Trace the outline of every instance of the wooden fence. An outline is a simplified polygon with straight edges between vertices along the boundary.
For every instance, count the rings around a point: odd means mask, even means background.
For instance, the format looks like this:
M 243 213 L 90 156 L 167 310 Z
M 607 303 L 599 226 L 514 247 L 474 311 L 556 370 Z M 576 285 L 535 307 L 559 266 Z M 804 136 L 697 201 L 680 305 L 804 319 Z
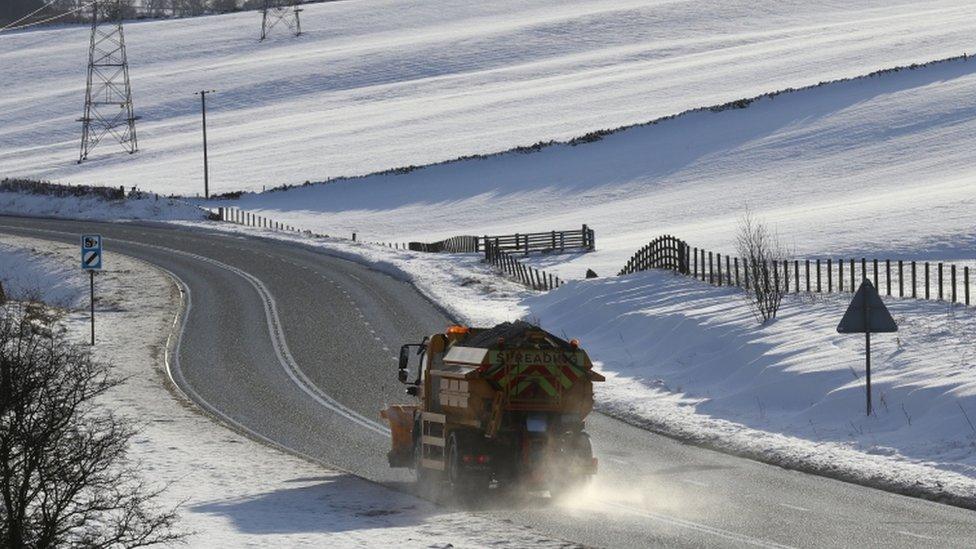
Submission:
M 621 275 L 656 268 L 672 270 L 718 286 L 733 286 L 748 289 L 750 284 L 749 269 L 761 269 L 770 276 L 769 286 L 789 293 L 853 293 L 858 289 L 860 281 L 868 278 L 884 295 L 908 298 L 934 300 L 971 305 L 973 292 L 970 267 L 951 263 L 867 258 L 841 258 L 785 259 L 748 266 L 741 258 L 692 247 L 680 239 L 667 235 L 654 240 L 635 254 L 621 271 Z
M 663 269 L 672 270 L 684 274 L 688 274 L 688 267 L 686 251 L 688 247 L 685 242 L 670 235 L 666 235 L 656 239 L 636 252 L 617 276 L 652 269 Z
M 491 236 L 485 235 L 482 242 L 491 242 L 494 248 L 501 251 L 522 253 L 562 251 L 580 249 L 590 251 L 595 250 L 595 234 L 593 229 L 584 224 L 580 230 L 562 231 L 552 231 L 546 232 Z
M 561 286 L 563 282 L 557 277 L 549 273 L 521 263 L 510 253 L 495 247 L 492 242 L 487 241 L 485 248 L 485 261 L 491 264 L 501 271 L 511 276 L 519 282 L 535 290 L 547 291 Z
M 475 236 L 457 236 L 448 239 L 433 243 L 411 242 L 408 245 L 409 250 L 430 253 L 477 253 L 481 251 L 479 237 Z
M 528 254 L 532 252 L 546 252 L 574 250 L 594 251 L 595 247 L 595 231 L 584 224 L 580 230 L 558 231 L 531 233 L 519 233 L 507 235 L 459 236 L 433 243 L 409 242 L 409 249 L 413 251 L 436 253 L 444 252 L 451 253 L 478 253 L 486 249 L 485 244 L 489 242 L 498 250 L 507 252 Z
M 300 230 L 290 225 L 283 224 L 265 217 L 237 208 L 231 208 L 219 207 L 217 213 L 217 220 L 248 226 L 268 229 L 276 231 L 301 232 Z
M 478 253 L 483 249 L 485 253 L 485 261 L 491 264 L 517 281 L 535 290 L 546 291 L 562 286 L 563 281 L 551 274 L 531 266 L 525 265 L 515 259 L 514 255 L 500 246 L 496 247 L 493 239 L 497 238 L 500 243 L 504 237 L 487 237 L 483 240 L 475 236 L 460 236 L 433 243 L 423 243 L 411 242 L 406 247 L 413 251 L 461 253 Z M 321 236 L 308 231 L 302 231 L 290 225 L 286 225 L 241 209 L 220 207 L 214 215 L 217 220 L 278 231 L 291 231 L 316 236 Z M 594 233 L 584 225 L 582 231 L 567 231 L 536 234 L 556 235 L 574 233 L 588 234 L 582 241 L 592 246 Z M 568 247 L 578 240 L 565 237 L 561 239 L 557 236 L 555 241 L 564 243 Z M 401 249 L 400 244 L 375 242 L 375 244 L 397 249 Z M 356 236 L 354 232 L 352 240 L 356 242 Z M 534 250 L 539 248 L 529 247 Z M 516 235 L 522 237 L 528 235 Z M 519 250 L 524 251 L 524 247 Z

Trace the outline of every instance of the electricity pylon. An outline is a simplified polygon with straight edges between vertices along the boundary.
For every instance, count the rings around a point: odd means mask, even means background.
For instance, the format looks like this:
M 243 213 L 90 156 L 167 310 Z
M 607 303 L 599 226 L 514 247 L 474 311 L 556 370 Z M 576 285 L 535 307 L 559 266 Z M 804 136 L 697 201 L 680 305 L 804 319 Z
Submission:
M 298 7 L 299 0 L 264 0 L 264 6 L 262 10 L 262 22 L 261 41 L 265 40 L 273 27 L 281 23 L 297 36 L 302 35 L 300 19 L 300 12 L 304 10 Z
M 127 153 L 134 154 L 138 149 L 135 123 L 138 118 L 134 114 L 122 19 L 122 6 L 120 0 L 95 0 L 92 5 L 92 23 L 84 115 L 80 120 L 83 124 L 79 163 L 87 159 L 90 152 L 108 135 L 114 137 Z

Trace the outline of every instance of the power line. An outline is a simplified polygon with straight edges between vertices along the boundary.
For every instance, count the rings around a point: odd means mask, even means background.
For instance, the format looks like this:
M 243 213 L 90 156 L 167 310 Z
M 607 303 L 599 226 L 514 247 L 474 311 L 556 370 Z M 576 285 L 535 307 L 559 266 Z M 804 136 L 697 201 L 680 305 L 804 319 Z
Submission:
M 44 24 L 55 21 L 64 17 L 71 15 L 96 4 L 98 0 L 94 0 L 86 4 L 82 5 L 67 12 L 45 19 L 14 27 L 10 27 L 10 26 L 0 29 L 0 32 L 6 32 L 18 30 Z
M 2 28 L 0 30 L 4 30 L 17 24 L 29 18 L 57 2 L 59 0 L 49 0 L 48 2 L 30 13 L 6 25 Z

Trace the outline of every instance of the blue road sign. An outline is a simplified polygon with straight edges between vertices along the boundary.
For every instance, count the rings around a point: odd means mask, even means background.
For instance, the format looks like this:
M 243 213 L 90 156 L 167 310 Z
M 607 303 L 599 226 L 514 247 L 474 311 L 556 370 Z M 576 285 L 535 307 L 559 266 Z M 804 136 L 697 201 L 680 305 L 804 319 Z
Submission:
M 81 239 L 81 255 L 82 263 L 81 265 L 84 270 L 98 270 L 102 269 L 102 239 L 101 235 L 83 235 Z

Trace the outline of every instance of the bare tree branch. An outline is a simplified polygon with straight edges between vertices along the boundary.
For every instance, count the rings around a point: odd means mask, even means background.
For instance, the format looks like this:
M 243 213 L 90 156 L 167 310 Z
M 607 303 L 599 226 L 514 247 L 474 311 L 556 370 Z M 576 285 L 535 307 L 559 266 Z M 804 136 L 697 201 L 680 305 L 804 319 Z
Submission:
M 770 231 L 764 221 L 755 217 L 748 209 L 740 219 L 736 239 L 737 248 L 746 268 L 746 296 L 753 314 L 760 323 L 765 323 L 776 317 L 784 295 L 788 290 L 788 273 L 784 271 L 780 277 L 779 266 L 787 256 L 787 252 L 778 235 Z
M 10 302 L 0 306 L 0 546 L 14 548 L 75 546 L 94 547 L 139 547 L 182 540 L 183 534 L 173 531 L 177 516 L 174 510 L 161 510 L 156 502 L 163 489 L 152 489 L 141 480 L 134 465 L 127 458 L 128 445 L 135 432 L 130 421 L 98 406 L 96 399 L 123 381 L 111 375 L 108 367 L 93 360 L 87 348 L 68 343 L 56 315 L 37 303 Z

